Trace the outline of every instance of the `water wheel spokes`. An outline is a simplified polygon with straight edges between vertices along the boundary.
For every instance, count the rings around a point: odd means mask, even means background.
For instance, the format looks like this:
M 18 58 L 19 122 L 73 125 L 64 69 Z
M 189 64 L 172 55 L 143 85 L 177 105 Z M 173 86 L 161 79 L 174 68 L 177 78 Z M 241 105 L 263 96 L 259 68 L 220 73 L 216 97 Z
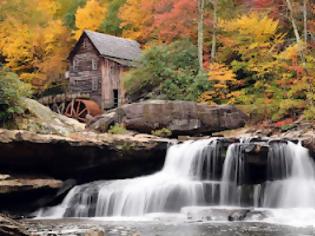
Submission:
M 64 114 L 65 110 L 65 103 L 63 102 L 59 104 L 57 103 L 53 103 L 52 107 L 51 105 L 51 110 L 59 114 Z
M 86 117 L 88 113 L 88 110 L 84 103 L 79 100 L 79 99 L 77 100 L 73 99 L 67 106 L 64 114 L 68 117 L 76 119 L 81 122 L 86 122 Z

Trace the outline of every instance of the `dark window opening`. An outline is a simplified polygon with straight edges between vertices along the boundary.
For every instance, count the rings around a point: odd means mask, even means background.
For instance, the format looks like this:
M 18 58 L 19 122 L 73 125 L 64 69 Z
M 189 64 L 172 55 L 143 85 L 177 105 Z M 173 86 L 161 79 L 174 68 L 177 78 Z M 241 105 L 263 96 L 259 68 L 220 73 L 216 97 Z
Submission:
M 113 91 L 113 95 L 114 107 L 118 107 L 119 103 L 119 96 L 118 89 L 114 89 Z

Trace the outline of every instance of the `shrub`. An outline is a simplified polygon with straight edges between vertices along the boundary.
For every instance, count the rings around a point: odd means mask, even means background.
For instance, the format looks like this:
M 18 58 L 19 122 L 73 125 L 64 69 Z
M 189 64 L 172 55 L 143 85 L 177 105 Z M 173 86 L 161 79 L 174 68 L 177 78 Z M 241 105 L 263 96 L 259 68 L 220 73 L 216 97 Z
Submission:
M 111 126 L 108 132 L 111 134 L 125 134 L 127 131 L 125 127 L 121 124 L 116 124 L 112 126 Z
M 307 108 L 304 112 L 304 116 L 306 120 L 315 120 L 315 106 L 313 105 L 311 105 L 311 106 Z
M 152 131 L 152 135 L 164 138 L 167 138 L 172 136 L 172 131 L 166 128 L 163 128 L 158 130 Z
M 23 97 L 27 97 L 31 96 L 31 86 L 22 82 L 16 74 L 7 70 L 2 68 L 0 71 L 0 121 L 3 122 L 7 121 L 13 118 L 17 114 L 21 114 L 24 112 L 23 103 Z
M 128 96 L 131 101 L 134 101 L 142 97 L 167 99 L 174 100 L 189 100 L 196 101 L 202 92 L 209 90 L 211 84 L 207 81 L 207 77 L 206 73 L 199 73 L 197 47 L 187 40 L 182 40 L 180 41 L 176 41 L 168 45 L 158 45 L 148 49 L 144 54 L 139 67 L 127 73 L 124 79 L 124 84 Z

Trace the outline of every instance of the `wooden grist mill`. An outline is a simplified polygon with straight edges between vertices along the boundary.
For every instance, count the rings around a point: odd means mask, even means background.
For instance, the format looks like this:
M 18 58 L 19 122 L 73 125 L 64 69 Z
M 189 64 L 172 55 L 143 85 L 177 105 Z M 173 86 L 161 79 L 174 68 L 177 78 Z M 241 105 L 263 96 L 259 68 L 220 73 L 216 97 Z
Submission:
M 96 116 L 100 114 L 105 110 L 111 109 L 125 103 L 125 97 L 121 79 L 124 72 L 136 65 L 140 58 L 141 54 L 140 46 L 136 41 L 85 30 L 71 52 L 68 58 L 69 64 L 69 70 L 65 76 L 68 83 L 67 89 L 65 93 L 44 97 L 39 100 L 42 104 L 49 106 L 52 110 L 56 112 L 78 120 L 84 123 L 88 118 Z

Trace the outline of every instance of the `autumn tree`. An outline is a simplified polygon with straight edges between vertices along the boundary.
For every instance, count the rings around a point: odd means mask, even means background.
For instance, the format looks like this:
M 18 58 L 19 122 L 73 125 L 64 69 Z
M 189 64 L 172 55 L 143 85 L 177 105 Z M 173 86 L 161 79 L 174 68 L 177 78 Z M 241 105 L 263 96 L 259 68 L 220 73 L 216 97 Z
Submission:
M 67 29 L 61 20 L 55 19 L 55 16 L 58 6 L 55 1 L 44 0 L 39 4 L 34 0 L 27 1 L 17 0 L 10 0 L 1 4 L 0 9 L 0 13 L 2 20 L 0 23 L 0 35 L 2 39 L 0 43 L 0 49 L 1 53 L 5 59 L 5 65 L 13 71 L 19 74 L 21 78 L 31 83 L 37 88 L 42 89 L 53 81 L 59 79 L 63 73 L 66 67 L 66 58 L 70 47 L 70 35 Z
M 179 0 L 181 1 L 167 0 L 169 1 L 164 0 L 164 1 L 157 2 L 153 5 L 154 9 L 154 20 L 152 26 L 157 35 L 157 37 L 160 42 L 169 43 L 175 40 L 180 39 L 189 39 L 195 42 L 197 38 L 198 4 L 199 2 L 196 0 Z M 200 19 L 199 22 L 204 21 L 203 19 Z M 200 17 L 204 18 L 203 16 Z
M 79 8 L 76 13 L 75 18 L 75 22 L 77 30 L 76 29 L 75 36 L 77 40 L 81 35 L 83 30 L 87 29 L 92 30 L 97 30 L 101 25 L 101 24 L 106 17 L 107 11 L 107 2 L 103 3 L 103 5 L 97 0 L 88 0 L 85 6 Z
M 114 0 L 110 2 L 108 6 L 108 12 L 106 17 L 103 21 L 99 29 L 102 32 L 118 36 L 121 36 L 122 32 L 122 28 L 120 26 L 122 22 L 118 15 L 119 13 L 120 8 L 125 4 L 126 0 Z
M 74 30 L 75 28 L 75 15 L 78 8 L 81 7 L 81 8 L 85 5 L 87 0 L 70 0 L 72 1 L 66 0 L 56 0 L 59 6 L 56 13 L 56 16 L 61 19 L 64 23 L 69 29 Z
M 123 30 L 122 36 L 128 38 L 135 39 L 143 43 L 147 42 L 150 37 L 152 32 L 153 14 L 153 6 L 154 0 L 127 0 L 124 6 L 120 8 L 118 15 L 121 20 L 121 26 Z

